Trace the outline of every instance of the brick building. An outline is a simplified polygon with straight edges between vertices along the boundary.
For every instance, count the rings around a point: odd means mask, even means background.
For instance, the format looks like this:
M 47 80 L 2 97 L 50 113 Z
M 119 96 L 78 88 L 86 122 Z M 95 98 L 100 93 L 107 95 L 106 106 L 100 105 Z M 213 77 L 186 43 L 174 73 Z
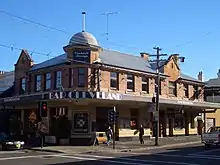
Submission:
M 131 55 L 115 51 L 106 50 L 99 46 L 97 41 L 92 34 L 83 31 L 75 34 L 70 40 L 67 46 L 63 46 L 64 54 L 58 56 L 38 64 L 34 63 L 27 51 L 22 50 L 19 58 L 15 66 L 15 80 L 12 96 L 0 100 L 1 105 L 5 108 L 17 112 L 18 116 L 17 123 L 21 122 L 20 131 L 23 136 L 33 135 L 36 131 L 36 124 L 39 116 L 38 103 L 42 100 L 47 101 L 48 107 L 47 117 L 42 118 L 46 128 L 46 140 L 55 143 L 60 139 L 64 139 L 72 144 L 82 142 L 90 143 L 92 135 L 97 134 L 102 135 L 105 131 L 108 124 L 108 112 L 115 106 L 119 115 L 116 126 L 116 136 L 121 140 L 124 138 L 134 138 L 139 135 L 135 133 L 140 124 L 144 125 L 146 138 L 152 136 L 152 125 L 154 109 L 154 104 L 152 104 L 152 98 L 155 93 L 155 80 L 156 76 L 155 61 L 151 61 L 147 53 L 142 53 L 138 56 Z M 205 109 L 213 110 L 220 107 L 220 104 L 216 103 L 205 102 L 203 93 L 204 85 L 202 81 L 200 72 L 197 79 L 191 77 L 186 75 L 181 72 L 178 54 L 171 54 L 168 59 L 160 62 L 161 68 L 160 112 L 159 116 L 160 126 L 160 136 L 167 136 L 201 134 L 202 128 L 202 124 L 201 115 Z
M 220 91 L 220 70 L 219 68 L 216 78 L 212 78 L 205 82 L 206 83 L 205 90 L 205 100 L 209 102 L 220 103 Z M 220 124 L 220 109 L 217 109 L 215 112 L 206 114 L 206 130 L 212 126 L 219 126 Z
M 13 85 L 14 79 L 14 71 L 6 72 L 8 71 L 0 71 L 0 94 L 2 93 Z

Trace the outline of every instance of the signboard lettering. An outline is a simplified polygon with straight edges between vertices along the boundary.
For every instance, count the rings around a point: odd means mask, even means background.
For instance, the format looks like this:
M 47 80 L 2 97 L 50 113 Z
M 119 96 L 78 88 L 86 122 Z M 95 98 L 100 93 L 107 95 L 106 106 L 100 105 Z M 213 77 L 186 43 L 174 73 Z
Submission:
M 73 59 L 77 61 L 79 61 L 88 62 L 89 64 L 90 60 L 90 51 L 88 50 L 84 51 L 75 51 L 73 54 Z
M 193 105 L 193 102 L 188 101 L 184 101 L 178 100 L 177 102 L 178 104 L 182 104 Z
M 49 93 L 49 99 L 101 99 L 118 100 L 122 100 L 122 94 L 117 93 L 101 92 L 82 91 L 73 91 L 75 92 L 69 91 L 65 91 L 67 92 L 53 92 Z

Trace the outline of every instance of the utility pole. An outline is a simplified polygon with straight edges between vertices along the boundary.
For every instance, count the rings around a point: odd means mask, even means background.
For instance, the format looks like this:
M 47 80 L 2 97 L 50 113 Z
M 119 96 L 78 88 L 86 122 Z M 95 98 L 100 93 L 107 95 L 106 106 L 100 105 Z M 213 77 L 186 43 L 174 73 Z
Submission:
M 159 145 L 158 141 L 159 137 L 159 98 L 161 85 L 160 82 L 160 73 L 159 71 L 160 67 L 159 63 L 160 65 L 160 57 L 163 56 L 167 56 L 167 54 L 160 54 L 160 52 L 162 49 L 158 47 L 156 47 L 152 48 L 156 50 L 156 55 L 150 55 L 150 56 L 154 56 L 154 57 L 156 56 L 156 65 L 157 63 L 156 67 L 157 67 L 156 69 L 157 73 L 156 86 L 155 84 L 156 90 L 156 112 L 155 110 L 153 117 L 154 115 L 153 123 L 154 121 L 153 127 L 154 125 L 156 133 L 155 136 L 155 146 L 158 146 Z

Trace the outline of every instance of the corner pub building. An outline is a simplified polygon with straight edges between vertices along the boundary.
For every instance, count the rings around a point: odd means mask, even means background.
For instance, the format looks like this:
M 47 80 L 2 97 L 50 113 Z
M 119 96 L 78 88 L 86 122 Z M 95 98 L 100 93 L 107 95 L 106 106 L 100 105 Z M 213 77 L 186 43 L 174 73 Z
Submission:
M 45 141 L 49 143 L 74 145 L 77 144 L 91 144 L 93 135 L 103 136 L 108 124 L 108 112 L 115 106 L 118 113 L 118 117 L 116 127 L 116 140 L 132 140 L 138 136 L 137 131 L 138 127 L 143 124 L 145 131 L 145 137 L 152 137 L 152 128 L 153 114 L 155 109 L 152 101 L 155 91 L 155 84 L 156 74 L 155 61 L 150 61 L 147 53 L 141 53 L 140 57 L 127 54 L 115 51 L 106 50 L 99 46 L 94 36 L 88 32 L 82 31 L 74 35 L 70 40 L 68 45 L 63 47 L 64 54 L 58 56 L 38 64 L 34 63 L 27 51 L 22 50 L 20 56 L 15 65 L 15 77 L 14 84 L 11 88 L 4 92 L 5 97 L 0 100 L 2 109 L 10 110 L 10 114 L 14 114 L 13 120 L 14 126 L 11 131 L 24 137 L 36 134 L 36 124 L 39 119 L 38 103 L 42 100 L 46 101 L 48 106 L 47 117 L 42 118 L 46 131 Z M 207 102 L 204 101 L 203 94 L 204 83 L 201 81 L 202 73 L 199 73 L 199 79 L 193 78 L 182 73 L 180 69 L 179 59 L 177 54 L 171 54 L 169 58 L 160 62 L 161 67 L 160 111 L 159 116 L 160 130 L 159 136 L 164 137 L 168 136 L 201 134 L 203 129 L 204 113 L 206 111 L 214 112 L 216 108 L 220 108 L 220 104 Z

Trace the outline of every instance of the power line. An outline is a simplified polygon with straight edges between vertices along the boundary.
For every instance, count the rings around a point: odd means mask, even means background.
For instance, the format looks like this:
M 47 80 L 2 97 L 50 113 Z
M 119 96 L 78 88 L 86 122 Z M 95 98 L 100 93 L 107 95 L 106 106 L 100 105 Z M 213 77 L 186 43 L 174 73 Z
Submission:
M 214 30 L 203 33 L 200 37 L 196 37 L 197 40 L 198 38 L 206 36 L 211 34 L 217 30 L 218 29 L 220 29 L 220 26 L 216 26 L 218 27 Z M 174 47 L 178 47 L 186 45 L 193 43 L 193 40 L 192 39 L 187 41 L 186 40 L 185 44 L 179 44 Z
M 15 18 L 25 21 L 29 23 L 31 23 L 42 27 L 47 28 L 51 30 L 53 30 L 61 32 L 65 34 L 69 34 L 69 32 L 63 30 L 50 26 L 37 22 L 32 20 L 21 17 L 10 13 L 2 10 L 0 10 L 0 13 L 2 13 Z
M 45 29 L 53 30 L 59 32 L 63 33 L 61 34 L 72 35 L 71 33 L 61 29 L 51 26 L 46 25 L 30 19 L 24 18 L 20 16 L 12 14 L 8 12 L 1 10 L 0 9 L 0 13 L 2 13 L 11 17 L 13 17 L 26 22 L 36 25 L 40 27 L 47 28 Z M 115 46 L 127 48 L 137 49 L 141 49 L 139 48 L 134 46 L 128 45 L 123 45 L 112 42 L 107 43 L 114 46 Z M 103 15 L 107 15 L 105 16 L 111 15 L 118 14 L 118 12 L 107 12 L 105 13 L 101 14 Z M 75 36 L 75 38 L 80 40 L 81 38 L 83 42 L 84 37 L 83 39 L 83 37 Z M 93 38 L 87 36 L 88 40 L 93 40 Z M 108 24 L 107 26 L 107 33 L 106 31 L 105 35 L 108 34 Z M 45 54 L 44 52 L 43 54 Z
M 4 44 L 0 44 L 1 47 L 4 47 L 10 49 L 12 51 L 15 49 L 15 50 L 19 50 L 20 51 L 25 50 L 21 48 L 15 47 L 12 45 L 11 46 Z M 52 52 L 48 53 L 42 53 L 34 50 L 30 50 L 24 49 L 27 50 L 28 52 L 32 52 L 30 53 L 31 55 L 31 57 L 33 53 L 46 56 L 49 57 L 47 56 L 54 57 L 49 54 Z
M 41 27 L 56 31 L 60 32 L 64 34 L 69 34 L 67 35 L 71 34 L 71 33 L 61 29 L 55 28 L 57 27 L 50 26 L 37 22 L 33 20 L 27 19 L 23 17 L 12 14 L 3 10 L 0 10 L 0 13 L 2 13 L 11 17 L 18 18 L 16 19 L 22 20 L 29 23 L 40 26 Z M 184 43 L 186 44 L 179 44 L 174 47 L 179 47 L 185 45 L 193 43 L 193 40 L 188 40 L 188 41 Z M 108 18 L 108 15 L 113 15 L 119 13 L 117 12 L 105 12 L 107 13 L 103 13 L 102 15 L 106 15 Z M 209 31 L 203 34 L 202 35 L 202 36 L 206 36 L 213 33 L 215 30 L 211 31 Z M 107 32 L 104 34 L 108 36 L 108 24 L 107 22 Z M 130 47 L 129 45 L 127 46 L 122 46 L 122 45 L 119 47 Z M 110 44 L 118 46 L 116 44 L 112 43 Z M 220 26 L 218 26 L 217 29 L 220 29 Z M 78 37 L 79 39 L 81 38 L 79 37 Z M 107 36 L 107 41 L 108 39 L 108 38 Z M 41 52 L 40 54 L 42 54 Z

